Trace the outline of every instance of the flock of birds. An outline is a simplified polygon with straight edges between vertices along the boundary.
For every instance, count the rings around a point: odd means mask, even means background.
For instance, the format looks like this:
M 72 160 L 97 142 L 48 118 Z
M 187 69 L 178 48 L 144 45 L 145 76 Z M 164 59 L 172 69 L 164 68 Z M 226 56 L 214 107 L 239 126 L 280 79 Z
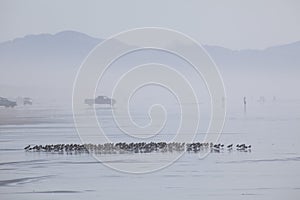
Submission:
M 137 153 L 170 152 L 192 152 L 196 153 L 201 151 L 222 152 L 225 150 L 230 151 L 234 150 L 246 152 L 251 152 L 251 145 L 242 144 L 232 145 L 234 144 L 224 145 L 225 144 L 202 143 L 198 142 L 192 143 L 170 142 L 171 143 L 161 142 L 153 142 L 145 143 L 147 142 L 132 143 L 120 142 L 118 143 L 92 144 L 58 144 L 36 145 L 29 145 L 24 148 L 26 151 L 43 152 L 71 153 L 91 153 L 104 154 Z

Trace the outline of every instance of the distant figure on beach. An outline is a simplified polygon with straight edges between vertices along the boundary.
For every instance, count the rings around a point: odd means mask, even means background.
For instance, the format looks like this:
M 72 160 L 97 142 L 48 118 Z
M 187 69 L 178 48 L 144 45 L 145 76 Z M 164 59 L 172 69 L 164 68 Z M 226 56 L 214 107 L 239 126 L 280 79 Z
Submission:
M 225 97 L 222 97 L 222 108 L 225 108 Z
M 247 102 L 246 97 L 245 95 L 243 99 L 244 107 L 244 112 L 246 115 L 246 106 Z

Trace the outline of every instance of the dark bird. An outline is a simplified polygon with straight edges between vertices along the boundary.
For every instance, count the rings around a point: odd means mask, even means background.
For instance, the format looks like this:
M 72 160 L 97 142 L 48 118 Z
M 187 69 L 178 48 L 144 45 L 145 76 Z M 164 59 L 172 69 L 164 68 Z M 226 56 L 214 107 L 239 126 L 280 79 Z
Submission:
M 25 150 L 29 149 L 30 145 L 29 145 L 24 148 Z

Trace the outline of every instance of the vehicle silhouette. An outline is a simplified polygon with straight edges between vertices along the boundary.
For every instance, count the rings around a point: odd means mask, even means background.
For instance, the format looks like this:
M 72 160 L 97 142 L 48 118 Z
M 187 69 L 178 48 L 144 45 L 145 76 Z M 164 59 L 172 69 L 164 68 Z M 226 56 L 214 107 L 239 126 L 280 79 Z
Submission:
M 12 108 L 16 106 L 17 105 L 16 102 L 8 100 L 7 98 L 0 97 L 0 106 L 3 106 L 7 108 L 9 107 L 13 107 Z
M 85 99 L 85 104 L 89 104 L 87 105 L 91 106 L 95 104 L 109 105 L 113 106 L 116 102 L 117 101 L 106 96 L 99 96 L 94 99 Z
M 32 99 L 28 97 L 25 97 L 23 100 L 23 104 L 26 105 L 32 105 L 33 103 Z

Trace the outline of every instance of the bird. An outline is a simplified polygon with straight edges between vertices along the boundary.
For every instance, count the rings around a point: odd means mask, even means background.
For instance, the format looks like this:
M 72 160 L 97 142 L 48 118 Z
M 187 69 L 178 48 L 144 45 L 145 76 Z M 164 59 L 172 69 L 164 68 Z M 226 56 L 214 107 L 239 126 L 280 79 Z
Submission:
M 24 148 L 26 150 L 30 148 L 30 145 L 29 145 Z

